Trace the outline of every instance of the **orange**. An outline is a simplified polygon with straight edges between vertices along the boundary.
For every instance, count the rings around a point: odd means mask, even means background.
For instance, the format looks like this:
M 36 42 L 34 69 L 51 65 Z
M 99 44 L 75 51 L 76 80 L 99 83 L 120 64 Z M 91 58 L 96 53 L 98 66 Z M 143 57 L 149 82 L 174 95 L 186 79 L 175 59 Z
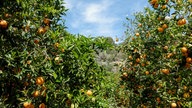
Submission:
M 138 33 L 135 34 L 137 37 L 141 35 Z
M 39 108 L 46 108 L 45 104 L 43 103 L 42 102 L 39 106 Z
M 171 103 L 171 108 L 176 108 L 177 106 L 178 105 L 174 102 Z
M 39 39 L 34 39 L 34 43 L 37 44 L 39 44 Z
M 142 24 L 138 24 L 139 27 L 142 27 Z
M 50 19 L 46 18 L 45 17 L 43 21 L 45 23 L 43 24 L 49 25 L 50 23 Z
M 182 47 L 181 50 L 182 53 L 187 53 L 188 49 L 186 47 Z
M 172 53 L 168 53 L 166 58 L 169 58 L 174 55 Z
M 165 74 L 169 74 L 169 72 L 170 74 L 169 69 L 162 69 L 161 72 Z
M 159 104 L 161 101 L 162 100 L 158 97 L 157 96 L 156 100 Z
M 143 63 L 140 65 L 144 67 L 145 65 L 145 63 Z
M 151 0 L 150 4 L 151 3 L 153 5 L 157 3 L 157 0 Z
M 190 68 L 192 66 L 188 63 L 186 63 L 185 66 L 186 68 Z
M 64 52 L 65 51 L 63 47 L 61 50 L 61 52 Z
M 37 30 L 38 34 L 44 34 L 46 31 L 47 30 L 43 27 L 38 28 L 38 32 Z
M 7 28 L 8 24 L 6 20 L 0 20 L 0 27 L 3 28 Z
M 187 56 L 186 61 L 187 63 L 191 63 L 192 62 L 192 58 L 188 57 Z
M 157 3 L 155 3 L 154 6 L 154 8 L 158 8 L 159 4 Z
M 180 20 L 178 20 L 177 23 L 177 25 L 182 25 L 182 21 Z
M 145 74 L 148 75 L 149 75 L 149 71 L 146 71 Z
M 183 96 L 185 98 L 189 98 L 190 96 L 190 94 L 188 93 L 184 93 Z
M 182 19 L 181 21 L 182 25 L 186 24 L 186 19 Z
M 128 59 L 132 60 L 133 59 L 132 56 L 128 56 Z
M 187 86 L 184 85 L 183 88 L 183 90 L 187 90 Z
M 59 47 L 59 43 L 55 43 L 54 45 L 57 49 Z
M 27 60 L 27 64 L 30 65 L 32 61 L 31 60 Z
M 168 28 L 167 24 L 163 24 L 162 27 L 164 29 Z
M 43 77 L 37 77 L 36 79 L 36 83 L 37 85 L 41 85 L 45 82 L 44 81 Z
M 123 77 L 127 77 L 128 75 L 125 71 L 123 74 Z
M 160 8 L 165 9 L 167 8 L 166 5 L 164 5 Z
M 164 46 L 163 48 L 164 50 L 168 50 L 168 46 Z
M 89 96 L 91 96 L 93 94 L 91 90 L 87 90 L 86 94 Z
M 24 102 L 23 105 L 24 108 L 30 108 L 31 104 L 30 102 Z
M 140 58 L 137 58 L 136 61 L 138 64 L 140 62 Z
M 183 25 L 186 24 L 186 19 L 183 18 L 183 19 L 178 20 L 177 24 L 179 25 Z
M 4 15 L 6 18 L 9 18 L 11 15 L 7 13 Z
M 33 97 L 37 97 L 41 94 L 40 93 L 39 91 L 35 91 L 33 94 Z
M 162 27 L 158 27 L 158 31 L 161 32 L 165 31 L 164 30 Z

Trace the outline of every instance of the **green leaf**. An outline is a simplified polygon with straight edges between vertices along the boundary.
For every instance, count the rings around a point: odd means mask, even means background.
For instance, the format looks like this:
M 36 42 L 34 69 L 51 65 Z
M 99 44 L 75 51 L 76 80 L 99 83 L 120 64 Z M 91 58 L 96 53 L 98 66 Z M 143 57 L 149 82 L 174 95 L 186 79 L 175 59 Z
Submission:
M 57 75 L 54 71 L 53 75 L 54 79 L 57 79 Z

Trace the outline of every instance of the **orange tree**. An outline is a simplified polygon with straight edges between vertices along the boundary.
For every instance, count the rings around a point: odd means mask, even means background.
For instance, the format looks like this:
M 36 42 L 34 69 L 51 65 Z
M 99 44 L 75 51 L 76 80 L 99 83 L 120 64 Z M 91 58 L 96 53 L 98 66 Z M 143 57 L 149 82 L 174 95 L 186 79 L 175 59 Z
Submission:
M 130 21 L 131 26 L 127 26 L 132 28 L 132 30 L 128 29 L 126 33 L 129 37 L 126 41 L 123 46 L 123 50 L 127 54 L 126 63 L 124 67 L 122 67 L 121 72 L 122 73 L 121 80 L 122 78 L 121 84 L 125 86 L 127 91 L 129 91 L 128 95 L 131 100 L 127 104 L 133 107 L 170 107 L 174 108 L 179 107 L 191 107 L 192 105 L 191 97 L 192 93 L 192 78 L 191 80 L 192 74 L 192 43 L 191 39 L 192 35 L 192 15 L 191 11 L 192 7 L 192 0 L 148 0 L 152 7 L 153 8 L 146 8 L 144 12 L 140 12 L 135 14 L 135 20 Z
M 105 42 L 102 38 L 97 40 L 83 36 L 75 36 L 65 31 L 65 27 L 61 16 L 65 14 L 66 10 L 63 4 L 63 0 L 48 0 L 50 1 L 42 0 L 8 0 L 10 1 L 1 0 L 0 3 L 0 72 L 0 105 L 3 107 L 17 107 L 32 108 L 37 107 L 42 108 L 49 107 L 53 108 L 58 107 L 98 107 L 109 105 L 104 97 L 110 96 L 110 87 L 104 87 L 108 84 L 105 80 L 106 73 L 104 72 L 103 68 L 98 65 L 95 60 L 95 51 L 99 49 L 105 49 Z

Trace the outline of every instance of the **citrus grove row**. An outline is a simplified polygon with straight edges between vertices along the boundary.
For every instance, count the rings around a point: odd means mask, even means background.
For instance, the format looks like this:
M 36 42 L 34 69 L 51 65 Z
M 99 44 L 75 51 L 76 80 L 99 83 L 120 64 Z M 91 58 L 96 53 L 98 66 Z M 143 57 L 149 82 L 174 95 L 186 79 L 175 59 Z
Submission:
M 3 108 L 92 108 L 90 107 L 99 108 L 119 107 L 143 108 L 156 108 L 169 107 L 173 108 L 192 107 L 191 94 L 192 96 L 192 17 L 192 0 L 147 0 L 151 6 L 144 9 L 144 12 L 135 13 L 135 18 L 131 19 L 127 18 L 127 28 L 126 32 L 127 38 L 122 44 L 116 45 L 111 44 L 108 39 L 103 37 L 93 38 L 80 35 L 73 35 L 66 30 L 63 18 L 67 9 L 65 8 L 63 0 L 11 0 L 7 1 L 3 0 L 0 3 L 0 94 L 0 106 Z M 125 63 L 121 64 L 119 71 L 114 73 L 106 71 L 106 67 L 100 65 L 95 59 L 100 52 L 108 50 L 117 50 L 125 55 L 123 59 Z

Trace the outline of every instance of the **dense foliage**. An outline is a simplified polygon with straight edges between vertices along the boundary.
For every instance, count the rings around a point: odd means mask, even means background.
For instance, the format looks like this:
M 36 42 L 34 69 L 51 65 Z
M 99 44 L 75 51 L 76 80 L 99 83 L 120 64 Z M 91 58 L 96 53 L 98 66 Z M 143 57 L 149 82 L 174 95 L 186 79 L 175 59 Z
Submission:
M 123 48 L 127 56 L 126 62 L 125 66 L 121 69 L 122 74 L 121 78 L 122 80 L 121 84 L 126 86 L 126 90 L 130 92 L 129 94 L 131 101 L 126 103 L 133 107 L 170 107 L 174 108 L 179 107 L 192 107 L 191 94 L 192 96 L 192 78 L 191 80 L 192 74 L 192 43 L 191 39 L 192 35 L 192 15 L 191 11 L 192 7 L 192 0 L 148 0 L 152 7 L 153 8 L 146 8 L 144 12 L 140 12 L 135 14 L 135 20 L 129 22 L 131 23 L 134 31 L 127 30 L 128 35 L 134 34 L 127 39 L 127 42 L 124 43 Z
M 110 98 L 112 90 L 109 82 L 107 81 L 105 76 L 109 76 L 102 67 L 99 66 L 95 60 L 95 52 L 99 49 L 106 49 L 111 45 L 103 38 L 89 38 L 80 35 L 76 36 L 69 33 L 65 30 L 64 20 L 61 18 L 65 14 L 66 10 L 63 4 L 63 0 L 48 0 L 50 1 L 42 0 L 12 0 L 10 1 L 0 1 L 0 74 L 0 106 L 7 108 L 7 107 L 32 108 L 37 107 L 42 108 L 49 107 L 47 108 L 72 107 L 88 107 L 86 108 L 94 107 L 109 106 L 109 101 L 105 99 L 106 97 Z

